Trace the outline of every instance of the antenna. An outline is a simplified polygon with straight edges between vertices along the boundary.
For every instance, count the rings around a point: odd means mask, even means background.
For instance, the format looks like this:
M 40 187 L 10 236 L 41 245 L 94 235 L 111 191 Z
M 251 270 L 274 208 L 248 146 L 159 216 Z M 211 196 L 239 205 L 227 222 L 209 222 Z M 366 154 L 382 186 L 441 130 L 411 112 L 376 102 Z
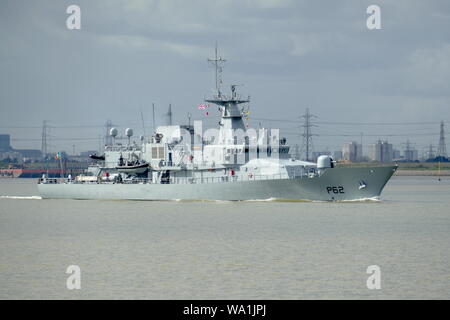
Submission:
M 141 106 L 140 110 L 141 118 L 142 121 L 143 135 L 146 136 L 145 128 L 144 119 L 142 108 Z
M 152 126 L 153 132 L 156 132 L 155 121 L 155 106 L 153 102 L 152 105 Z
M 215 69 L 215 81 L 216 91 L 219 98 L 221 94 L 221 93 L 220 89 L 222 85 L 222 68 L 226 60 L 221 57 L 218 54 L 218 50 L 217 43 L 216 41 L 215 50 L 215 54 L 214 58 L 212 58 L 208 59 L 208 63 L 209 61 Z
M 171 126 L 172 124 L 172 111 L 171 104 L 169 104 L 168 113 L 167 112 L 168 120 L 168 125 Z
M 317 118 L 317 116 L 310 114 L 309 109 L 310 108 L 306 108 L 306 111 L 304 115 L 299 118 L 304 118 L 304 124 L 300 127 L 304 127 L 304 131 L 302 135 L 303 138 L 302 151 L 304 148 L 306 157 L 305 161 L 310 161 L 310 153 L 312 153 L 313 147 L 313 143 L 312 138 L 313 136 L 317 136 L 317 134 L 312 134 L 312 127 L 317 127 L 317 125 L 313 124 L 311 121 L 312 118 Z

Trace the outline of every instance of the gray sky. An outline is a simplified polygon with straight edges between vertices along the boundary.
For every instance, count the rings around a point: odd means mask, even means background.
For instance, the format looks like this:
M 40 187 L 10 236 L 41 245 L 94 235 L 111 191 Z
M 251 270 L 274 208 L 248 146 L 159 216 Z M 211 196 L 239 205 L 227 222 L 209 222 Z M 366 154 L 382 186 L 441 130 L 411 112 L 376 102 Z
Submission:
M 409 138 L 420 151 L 428 144 L 438 144 L 439 120 L 444 120 L 450 132 L 450 1 L 378 0 L 365 1 L 231 0 L 198 1 L 174 0 L 149 1 L 145 0 L 47 1 L 1 0 L 0 8 L 0 133 L 12 133 L 14 148 L 40 148 L 41 122 L 47 119 L 52 127 L 52 151 L 65 150 L 72 152 L 72 144 L 79 151 L 98 148 L 98 136 L 104 133 L 103 124 L 110 118 L 122 131 L 128 126 L 133 127 L 137 135 L 142 133 L 141 110 L 149 133 L 151 123 L 151 103 L 155 102 L 159 121 L 172 102 L 175 122 L 186 122 L 188 112 L 196 119 L 202 119 L 211 125 L 216 125 L 218 113 L 213 109 L 207 118 L 197 107 L 214 86 L 213 70 L 205 60 L 212 56 L 216 40 L 222 55 L 227 61 L 223 73 L 224 84 L 245 84 L 239 89 L 242 94 L 251 96 L 251 123 L 280 128 L 292 143 L 298 142 L 298 124 L 294 122 L 308 107 L 317 117 L 318 125 L 314 142 L 316 150 L 338 150 L 344 142 L 360 139 L 358 135 L 364 131 L 364 144 L 386 137 L 398 147 Z M 66 25 L 66 9 L 71 3 L 81 6 L 81 30 L 67 30 Z M 381 7 L 382 30 L 367 30 L 367 7 L 374 3 Z M 359 123 L 420 122 L 416 124 L 381 125 L 352 124 Z M 269 121 L 258 119 L 289 119 L 291 122 Z M 74 138 L 91 140 L 57 140 Z

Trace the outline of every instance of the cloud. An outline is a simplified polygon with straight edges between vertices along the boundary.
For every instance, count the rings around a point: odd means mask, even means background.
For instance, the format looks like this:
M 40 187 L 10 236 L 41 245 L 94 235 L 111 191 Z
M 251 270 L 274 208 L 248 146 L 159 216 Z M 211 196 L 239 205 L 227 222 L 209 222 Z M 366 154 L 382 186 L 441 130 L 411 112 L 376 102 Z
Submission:
M 404 119 L 406 109 L 409 121 L 433 117 L 450 119 L 449 105 L 450 5 L 448 1 L 425 2 L 417 0 L 377 1 L 382 11 L 382 30 L 370 31 L 366 28 L 366 9 L 373 1 L 232 0 L 151 0 L 76 1 L 82 11 L 82 30 L 70 31 L 65 28 L 66 8 L 72 1 L 47 1 L 2 0 L 0 4 L 0 109 L 2 114 L 0 126 L 14 122 L 18 125 L 40 123 L 45 119 L 58 123 L 79 123 L 87 120 L 102 123 L 108 118 L 121 122 L 135 122 L 135 111 L 156 101 L 161 114 L 169 102 L 173 104 L 175 116 L 182 120 L 213 86 L 213 73 L 206 60 L 211 57 L 217 40 L 221 54 L 227 59 L 223 75 L 225 83 L 245 83 L 243 94 L 250 94 L 256 109 L 251 112 L 263 118 L 277 117 L 281 105 L 286 117 L 297 117 L 306 105 L 321 118 L 330 117 L 344 121 L 364 121 L 369 117 L 383 119 L 388 114 L 391 119 Z

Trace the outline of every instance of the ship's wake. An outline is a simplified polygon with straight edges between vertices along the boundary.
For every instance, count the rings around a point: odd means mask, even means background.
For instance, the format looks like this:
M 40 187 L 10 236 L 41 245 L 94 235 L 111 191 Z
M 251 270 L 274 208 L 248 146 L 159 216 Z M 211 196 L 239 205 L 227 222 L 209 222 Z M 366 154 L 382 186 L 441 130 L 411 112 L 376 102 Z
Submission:
M 383 201 L 379 198 L 381 197 L 372 197 L 368 198 L 364 198 L 351 200 L 347 200 L 337 201 L 338 202 L 379 202 Z
M 273 198 L 263 199 L 257 200 L 259 199 L 249 200 L 244 200 L 244 202 L 302 202 L 323 203 L 345 203 L 366 202 L 381 202 L 382 200 L 378 197 L 372 197 L 368 198 L 364 198 L 347 200 L 319 200 L 297 199 L 293 199 Z
M 198 200 L 190 199 L 180 199 L 162 200 L 158 200 L 161 201 L 187 202 L 201 202 L 224 203 L 233 203 L 240 202 L 244 203 L 249 202 L 295 202 L 306 203 L 304 202 L 311 203 L 358 203 L 377 202 L 381 202 L 380 197 L 371 197 L 369 198 L 363 198 L 347 200 L 319 200 L 299 199 L 277 198 L 258 199 L 238 200 L 216 200 L 196 199 Z
M 0 199 L 11 199 L 28 200 L 40 200 L 43 198 L 39 196 L 12 196 L 2 195 L 1 194 Z

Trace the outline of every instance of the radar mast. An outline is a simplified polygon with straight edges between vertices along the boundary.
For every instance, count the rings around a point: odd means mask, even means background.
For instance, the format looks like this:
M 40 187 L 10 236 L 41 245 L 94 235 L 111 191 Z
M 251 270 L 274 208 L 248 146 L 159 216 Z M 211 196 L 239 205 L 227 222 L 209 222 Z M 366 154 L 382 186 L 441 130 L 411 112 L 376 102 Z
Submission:
M 237 84 L 231 85 L 231 95 L 225 95 L 221 93 L 222 77 L 222 68 L 223 64 L 226 60 L 219 56 L 217 45 L 216 43 L 215 52 L 215 57 L 212 59 L 208 59 L 209 62 L 212 62 L 215 68 L 216 82 L 216 95 L 208 99 L 205 99 L 205 102 L 212 103 L 220 106 L 219 110 L 221 111 L 221 122 L 220 120 L 221 129 L 241 129 L 245 131 L 245 126 L 242 117 L 242 111 L 238 107 L 239 104 L 248 103 L 250 99 L 241 99 L 240 95 L 236 91 Z
M 210 62 L 215 69 L 215 87 L 217 96 L 220 97 L 221 95 L 222 77 L 222 68 L 226 60 L 221 57 L 218 54 L 218 50 L 217 43 L 216 41 L 215 50 L 215 54 L 214 58 L 210 58 L 209 57 L 208 62 Z

